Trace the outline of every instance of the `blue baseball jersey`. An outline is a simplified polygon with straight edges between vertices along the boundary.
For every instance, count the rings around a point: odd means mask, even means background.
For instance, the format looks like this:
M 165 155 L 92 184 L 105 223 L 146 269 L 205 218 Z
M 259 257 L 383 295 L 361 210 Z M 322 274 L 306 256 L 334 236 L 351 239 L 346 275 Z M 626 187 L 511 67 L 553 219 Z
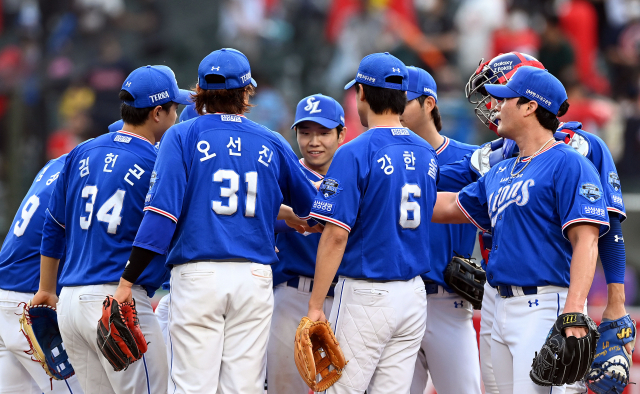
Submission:
M 67 258 L 59 279 L 61 286 L 76 286 L 118 282 L 127 263 L 136 234 L 143 216 L 143 208 L 157 154 L 156 148 L 146 138 L 124 131 L 103 135 L 78 146 L 68 156 L 52 194 L 47 212 L 51 220 L 45 220 L 41 252 L 44 256 L 57 257 L 65 245 L 56 241 L 55 234 L 63 230 L 66 243 Z M 136 283 L 145 287 L 150 296 L 162 284 L 169 272 L 164 267 L 164 256 L 157 256 Z
M 185 107 L 182 111 L 179 117 L 179 122 L 183 122 L 196 117 L 199 116 L 195 108 L 195 103 L 185 106 Z
M 22 292 L 35 292 L 39 289 L 40 267 L 40 248 L 45 212 L 49 203 L 50 197 L 63 166 L 67 155 L 66 154 L 58 158 L 50 161 L 39 172 L 22 202 L 16 214 L 0 251 L 0 289 Z M 64 265 L 64 256 L 60 262 Z
M 345 252 L 338 274 L 352 278 L 365 278 L 377 280 L 408 280 L 430 270 L 429 251 L 430 223 L 436 198 L 436 182 L 438 175 L 438 160 L 435 151 L 425 140 L 406 128 L 379 127 L 370 129 L 338 149 L 313 204 L 311 216 L 336 225 L 350 232 Z
M 274 225 L 281 204 L 290 205 L 298 216 L 307 218 L 317 190 L 303 172 L 297 158 L 286 140 L 280 135 L 240 115 L 218 114 L 207 114 L 175 125 L 168 130 L 163 138 L 153 176 L 151 189 L 147 197 L 147 206 L 143 209 L 165 216 L 177 224 L 168 249 L 167 265 L 176 265 L 195 260 L 244 260 L 265 264 L 272 264 L 278 261 L 275 251 Z M 139 234 L 138 238 L 151 238 L 145 234 Z
M 444 271 L 447 265 L 454 256 L 454 252 L 464 256 L 470 256 L 473 252 L 477 230 L 473 224 L 450 224 L 428 223 L 430 228 L 429 247 L 429 258 L 431 266 L 431 270 L 427 273 L 422 275 L 423 279 L 434 282 L 444 287 L 447 291 L 453 292 L 444 282 Z M 443 143 L 436 151 L 439 165 L 443 166 L 461 159 L 466 155 L 474 151 L 479 147 L 459 142 L 446 137 Z
M 305 235 L 295 232 L 286 232 L 277 234 L 276 239 L 276 246 L 279 251 L 278 256 L 279 262 L 272 267 L 273 269 L 274 286 L 300 275 L 313 278 L 315 273 L 315 266 L 317 250 L 321 233 L 313 233 Z M 325 177 L 306 166 L 301 158 L 300 163 L 306 176 L 313 181 L 319 181 Z
M 108 126 L 108 131 L 111 133 L 116 132 L 122 129 L 124 125 L 124 121 L 121 119 L 113 123 Z
M 574 223 L 585 222 L 598 224 L 603 235 L 608 229 L 608 215 L 598 172 L 592 163 L 563 142 L 556 142 L 535 156 L 524 159 L 519 163 L 513 158 L 502 161 L 476 182 L 464 188 L 458 195 L 458 205 L 469 220 L 482 230 L 490 230 L 493 236 L 493 245 L 487 266 L 487 278 L 491 285 L 541 286 L 552 285 L 568 288 L 572 247 L 566 236 L 566 228 Z

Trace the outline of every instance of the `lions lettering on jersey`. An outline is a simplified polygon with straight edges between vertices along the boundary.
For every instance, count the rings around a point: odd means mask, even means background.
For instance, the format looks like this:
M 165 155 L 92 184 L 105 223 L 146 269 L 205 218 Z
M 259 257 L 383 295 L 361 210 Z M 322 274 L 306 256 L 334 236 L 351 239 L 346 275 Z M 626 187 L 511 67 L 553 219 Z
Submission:
M 40 267 L 40 249 L 45 212 L 53 189 L 66 160 L 66 154 L 59 158 L 49 161 L 36 177 L 20 206 L 16 214 L 0 251 L 0 289 L 22 292 L 29 292 L 34 293 L 38 290 Z M 64 254 L 62 254 L 61 265 L 64 265 Z
M 458 206 L 469 219 L 480 228 L 486 230 L 491 229 L 493 236 L 492 248 L 487 266 L 488 281 L 491 285 L 542 286 L 551 285 L 569 287 L 569 269 L 572 252 L 572 245 L 566 238 L 566 228 L 574 223 L 589 222 L 600 225 L 601 234 L 607 233 L 609 226 L 606 205 L 599 196 L 602 189 L 598 173 L 593 164 L 565 143 L 558 142 L 543 151 L 529 162 L 520 162 L 514 169 L 515 158 L 506 160 L 495 166 L 483 177 L 476 182 L 464 188 L 458 195 Z M 523 176 L 513 179 L 507 171 Z M 498 172 L 500 167 L 506 167 L 506 171 Z
M 70 153 L 51 197 L 48 212 L 50 220 L 46 220 L 41 251 L 44 256 L 56 257 L 66 246 L 57 242 L 55 234 L 61 227 L 66 241 L 67 261 L 61 272 L 59 281 L 62 286 L 73 286 L 99 284 L 118 281 L 127 262 L 135 236 L 143 216 L 143 207 L 157 153 L 153 143 L 138 135 L 124 131 L 103 135 L 77 147 Z M 152 295 L 165 279 L 168 272 L 163 268 L 164 256 L 158 256 L 152 261 L 153 268 L 144 270 L 137 283 L 146 287 L 148 293 Z M 132 141 L 122 144 L 122 137 L 130 137 Z
M 378 280 L 407 280 L 429 271 L 429 247 L 426 241 L 430 237 L 429 226 L 436 197 L 437 159 L 435 151 L 427 142 L 406 128 L 394 128 L 380 127 L 371 129 L 337 150 L 327 174 L 317 194 L 311 216 L 336 225 L 350 232 L 342 264 L 338 270 L 338 274 L 352 278 L 366 278 Z M 365 245 L 377 245 L 375 249 Z

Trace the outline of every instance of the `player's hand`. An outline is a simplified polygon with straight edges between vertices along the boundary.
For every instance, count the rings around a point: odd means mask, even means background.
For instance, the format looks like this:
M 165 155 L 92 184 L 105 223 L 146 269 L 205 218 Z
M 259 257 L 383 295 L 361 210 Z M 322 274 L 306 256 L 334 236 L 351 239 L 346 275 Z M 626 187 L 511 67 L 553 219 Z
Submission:
M 567 327 L 569 328 L 565 328 L 565 336 L 568 337 L 573 336 L 577 338 L 581 338 L 586 336 L 588 332 L 587 328 L 585 327 Z
M 128 302 L 132 301 L 131 283 L 122 278 L 121 277 L 118 287 L 115 292 L 113 298 L 119 303 Z
M 39 290 L 34 296 L 31 301 L 31 305 L 47 305 L 51 307 L 55 308 L 58 301 L 58 297 L 55 293 L 51 293 L 41 290 Z
M 310 320 L 316 322 L 314 321 L 326 322 L 327 320 L 325 315 L 323 311 L 321 310 L 316 309 L 312 309 L 310 308 L 308 312 L 307 316 Z
M 307 221 L 299 218 L 295 216 L 285 219 L 285 223 L 290 227 L 294 229 L 301 234 L 308 233 L 317 233 L 322 232 L 324 227 L 322 225 L 318 224 L 312 227 L 310 227 Z

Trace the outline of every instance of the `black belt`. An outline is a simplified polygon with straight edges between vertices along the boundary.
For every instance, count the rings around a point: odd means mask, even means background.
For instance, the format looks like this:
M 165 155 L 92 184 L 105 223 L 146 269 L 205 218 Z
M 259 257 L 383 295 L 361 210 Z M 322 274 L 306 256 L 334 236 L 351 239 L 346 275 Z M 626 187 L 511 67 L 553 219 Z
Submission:
M 287 286 L 297 288 L 299 287 L 300 277 L 296 277 L 286 282 Z M 327 294 L 327 297 L 334 297 L 336 283 L 332 283 Z M 310 280 L 309 292 L 311 292 L 313 288 L 313 280 Z
M 433 294 L 437 294 L 439 291 L 439 285 L 433 282 L 424 280 L 424 281 L 426 292 L 428 295 Z
M 515 294 L 513 292 L 512 286 L 498 286 L 497 289 L 500 296 L 504 298 L 509 298 L 514 296 Z M 537 287 L 535 286 L 523 286 L 522 288 L 524 295 L 530 295 L 537 294 Z

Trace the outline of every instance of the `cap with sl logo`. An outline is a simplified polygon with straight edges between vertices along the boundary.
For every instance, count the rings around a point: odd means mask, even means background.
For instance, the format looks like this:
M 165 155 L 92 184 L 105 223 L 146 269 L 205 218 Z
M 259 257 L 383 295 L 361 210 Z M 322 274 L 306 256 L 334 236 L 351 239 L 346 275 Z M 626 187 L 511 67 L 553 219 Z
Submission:
M 437 87 L 434 79 L 428 72 L 420 68 L 412 66 L 407 67 L 408 73 L 408 81 L 407 100 L 410 101 L 424 95 L 434 97 L 437 104 Z
M 131 72 L 123 84 L 121 89 L 127 91 L 135 99 L 132 101 L 122 101 L 126 104 L 136 108 L 146 108 L 158 106 L 170 102 L 174 102 L 180 104 L 189 104 L 191 92 L 186 90 L 179 89 L 174 73 L 169 67 L 161 65 L 152 66 L 148 65 L 139 68 Z
M 250 83 L 256 88 L 257 82 L 251 76 L 251 71 L 249 62 L 246 56 L 241 52 L 232 48 L 222 48 L 211 53 L 204 58 L 201 62 L 198 69 L 199 87 L 206 90 L 223 89 L 235 89 L 244 87 Z M 225 83 L 207 83 L 205 79 L 206 75 L 219 75 L 225 78 Z
M 563 85 L 558 79 L 546 70 L 530 66 L 521 66 L 513 75 L 506 85 L 490 84 L 485 85 L 487 92 L 493 97 L 498 99 L 522 97 L 535 101 L 541 106 L 557 116 L 560 107 L 568 98 Z
M 302 99 L 297 105 L 296 112 L 295 121 L 291 128 L 293 129 L 295 126 L 304 121 L 312 121 L 330 129 L 332 129 L 340 125 L 345 126 L 344 111 L 341 105 L 333 98 L 320 94 L 315 94 Z
M 403 62 L 387 52 L 383 53 L 376 53 L 368 55 L 361 60 L 357 73 L 356 78 L 347 84 L 344 89 L 349 89 L 357 82 L 368 85 L 378 87 L 406 91 L 408 88 L 408 72 L 406 67 Z M 389 82 L 386 79 L 394 76 L 403 78 L 401 84 Z

